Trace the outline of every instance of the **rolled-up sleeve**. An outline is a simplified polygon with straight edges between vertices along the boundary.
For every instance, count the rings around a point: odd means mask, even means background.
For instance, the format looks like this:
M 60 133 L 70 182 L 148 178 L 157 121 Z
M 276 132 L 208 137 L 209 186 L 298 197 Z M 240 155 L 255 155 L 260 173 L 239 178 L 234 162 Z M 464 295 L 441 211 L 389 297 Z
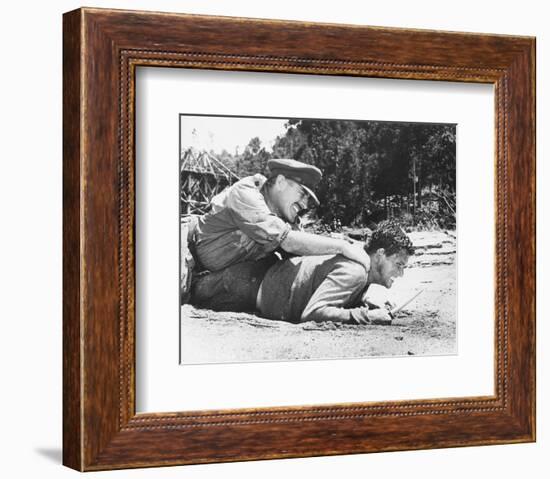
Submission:
M 273 214 L 269 209 L 262 194 L 257 188 L 247 185 L 243 185 L 232 190 L 227 199 L 227 209 L 235 225 L 239 229 L 252 240 L 264 246 L 264 250 L 273 250 L 277 249 L 289 233 L 291 226 L 280 218 Z

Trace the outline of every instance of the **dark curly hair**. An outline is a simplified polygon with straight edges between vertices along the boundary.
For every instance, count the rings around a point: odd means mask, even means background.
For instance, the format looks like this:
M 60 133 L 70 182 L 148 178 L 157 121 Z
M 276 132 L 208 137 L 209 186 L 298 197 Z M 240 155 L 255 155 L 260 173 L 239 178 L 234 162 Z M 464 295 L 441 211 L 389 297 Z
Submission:
M 368 254 L 372 254 L 382 247 L 385 251 L 386 257 L 403 251 L 407 254 L 410 255 L 414 254 L 414 248 L 412 242 L 398 222 L 394 220 L 386 220 L 379 223 L 366 244 L 365 249 Z

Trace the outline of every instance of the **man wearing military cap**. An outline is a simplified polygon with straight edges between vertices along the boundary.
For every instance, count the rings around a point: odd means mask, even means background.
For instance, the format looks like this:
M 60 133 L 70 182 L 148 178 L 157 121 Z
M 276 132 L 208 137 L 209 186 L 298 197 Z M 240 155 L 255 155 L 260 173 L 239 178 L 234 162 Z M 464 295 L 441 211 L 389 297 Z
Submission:
M 363 249 L 347 241 L 304 232 L 300 228 L 300 217 L 309 210 L 311 204 L 320 204 L 314 191 L 322 176 L 322 172 L 316 167 L 291 159 L 274 159 L 267 161 L 270 172 L 268 179 L 259 174 L 243 178 L 214 197 L 211 202 L 211 211 L 199 219 L 191 238 L 196 260 L 199 264 L 199 268 L 211 272 L 197 278 L 192 287 L 192 303 L 215 309 L 238 310 L 254 309 L 258 290 L 266 271 L 278 259 L 273 253 L 278 251 L 284 254 L 302 256 L 339 254 L 362 265 L 368 272 L 370 261 L 369 257 Z

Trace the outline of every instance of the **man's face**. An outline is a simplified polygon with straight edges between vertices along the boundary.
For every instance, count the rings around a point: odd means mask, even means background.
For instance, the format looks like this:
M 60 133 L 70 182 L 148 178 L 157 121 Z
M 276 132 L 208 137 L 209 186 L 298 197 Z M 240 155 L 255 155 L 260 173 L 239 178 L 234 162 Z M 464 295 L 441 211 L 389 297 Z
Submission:
M 409 256 L 406 252 L 403 251 L 387 256 L 383 250 L 379 250 L 380 256 L 379 268 L 378 269 L 379 277 L 377 282 L 387 288 L 391 288 L 395 278 L 403 276 L 405 268 L 408 262 Z
M 273 200 L 280 216 L 290 223 L 296 223 L 297 217 L 309 210 L 309 195 L 303 187 L 295 180 L 280 175 L 277 181 L 276 187 L 274 190 Z

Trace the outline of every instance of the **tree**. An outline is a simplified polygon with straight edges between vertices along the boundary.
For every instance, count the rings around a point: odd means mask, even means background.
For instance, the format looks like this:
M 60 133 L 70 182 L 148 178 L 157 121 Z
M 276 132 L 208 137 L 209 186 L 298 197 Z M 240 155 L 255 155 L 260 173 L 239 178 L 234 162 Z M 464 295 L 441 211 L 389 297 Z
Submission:
M 250 140 L 243 153 L 239 157 L 236 162 L 236 174 L 241 177 L 252 175 L 258 173 L 267 174 L 267 162 L 271 157 L 271 155 L 261 144 L 259 137 L 255 137 Z
M 321 204 L 317 211 L 318 217 L 329 225 L 337 220 L 346 225 L 365 224 L 370 221 L 416 211 L 423 206 L 423 197 L 428 194 L 445 195 L 445 204 L 456 193 L 455 178 L 456 138 L 454 125 L 438 125 L 419 123 L 375 122 L 332 120 L 289 120 L 286 134 L 277 139 L 273 148 L 273 157 L 289 157 L 319 167 L 324 173 L 317 190 Z M 454 218 L 453 208 L 447 208 L 445 214 Z

